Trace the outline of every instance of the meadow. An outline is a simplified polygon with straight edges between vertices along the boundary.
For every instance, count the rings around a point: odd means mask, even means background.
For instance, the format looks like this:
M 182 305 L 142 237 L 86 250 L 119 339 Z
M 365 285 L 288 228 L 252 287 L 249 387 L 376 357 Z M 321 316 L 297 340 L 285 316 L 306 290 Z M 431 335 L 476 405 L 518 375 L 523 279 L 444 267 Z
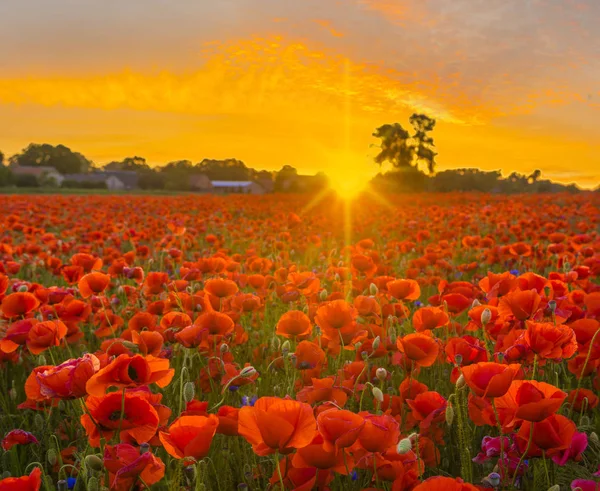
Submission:
M 600 491 L 600 418 L 597 393 L 600 386 L 600 200 L 597 193 L 511 196 L 453 193 L 385 197 L 366 194 L 354 200 L 287 195 L 242 196 L 0 195 L 0 490 L 270 490 L 429 491 L 492 489 Z

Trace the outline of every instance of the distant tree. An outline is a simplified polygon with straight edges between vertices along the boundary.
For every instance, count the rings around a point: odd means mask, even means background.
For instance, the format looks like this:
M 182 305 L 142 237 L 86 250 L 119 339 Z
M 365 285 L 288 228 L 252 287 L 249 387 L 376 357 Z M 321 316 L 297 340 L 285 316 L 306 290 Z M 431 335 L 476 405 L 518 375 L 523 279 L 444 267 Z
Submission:
M 292 166 L 285 164 L 276 174 L 274 184 L 274 192 L 298 192 L 298 173 L 297 169 Z
M 16 187 L 35 188 L 40 187 L 40 184 L 36 176 L 28 174 L 19 174 L 13 177 Z
M 206 175 L 212 180 L 235 181 L 245 181 L 252 180 L 256 172 L 254 169 L 250 169 L 240 160 L 230 158 L 225 160 L 205 159 L 196 165 L 195 170 Z
M 0 187 L 4 187 L 12 185 L 14 182 L 14 176 L 10 168 L 4 165 L 0 165 Z
M 171 162 L 160 168 L 160 172 L 159 174 L 164 181 L 164 188 L 171 190 L 188 191 L 190 188 L 190 178 L 194 173 L 195 169 L 192 163 L 188 160 L 177 161 Z
M 113 161 L 105 165 L 103 168 L 108 171 L 136 171 L 138 172 L 152 169 L 146 162 L 145 158 L 136 156 L 134 157 L 128 157 L 121 161 Z
M 375 130 L 373 136 L 380 139 L 380 151 L 374 161 L 381 166 L 386 162 L 390 163 L 394 169 L 399 170 L 424 165 L 429 174 L 433 174 L 435 170 L 435 158 L 437 154 L 434 150 L 435 146 L 432 137 L 428 136 L 435 126 L 436 120 L 422 114 L 415 113 L 409 118 L 409 122 L 413 126 L 415 133 L 412 135 L 398 123 L 382 125 Z
M 531 184 L 536 183 L 539 179 L 540 178 L 542 173 L 541 172 L 539 169 L 535 169 L 527 178 L 527 181 Z
M 435 158 L 437 154 L 434 150 L 435 147 L 433 138 L 428 135 L 435 128 L 436 120 L 429 117 L 423 114 L 413 114 L 409 119 L 410 124 L 414 127 L 415 132 L 412 136 L 415 165 L 418 166 L 422 163 L 425 165 L 429 174 L 433 174 L 435 170 Z
M 0 153 L 0 165 L 3 165 L 4 163 L 5 156 L 3 152 L 1 150 Z
M 380 150 L 379 154 L 375 158 L 375 162 L 381 166 L 384 162 L 389 162 L 394 169 L 408 168 L 412 165 L 413 157 L 413 150 L 410 141 L 410 134 L 398 123 L 392 124 L 385 124 L 376 129 L 372 136 L 381 139 Z
M 128 157 L 120 161 L 113 161 L 103 166 L 104 171 L 122 171 L 137 172 L 138 176 L 138 186 L 142 189 L 163 189 L 165 185 L 165 176 L 160 174 L 159 170 L 148 165 L 145 158 L 137 156 L 132 157 Z
M 10 159 L 10 163 L 14 165 L 25 166 L 47 166 L 54 167 L 60 174 L 67 174 L 87 172 L 93 163 L 79 153 L 75 152 L 63 145 L 54 146 L 49 144 L 31 144 L 20 153 L 13 155 Z

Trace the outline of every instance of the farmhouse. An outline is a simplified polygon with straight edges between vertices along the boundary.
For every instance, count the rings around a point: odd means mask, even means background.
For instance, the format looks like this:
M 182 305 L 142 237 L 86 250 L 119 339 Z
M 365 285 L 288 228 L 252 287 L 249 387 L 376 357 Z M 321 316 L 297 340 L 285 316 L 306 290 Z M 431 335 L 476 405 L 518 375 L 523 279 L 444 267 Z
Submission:
M 258 183 L 253 181 L 218 181 L 211 181 L 212 187 L 212 192 L 216 194 L 227 194 L 231 193 L 244 194 L 254 194 L 256 195 L 265 193 L 265 189 Z
M 22 166 L 14 165 L 10 167 L 12 173 L 18 178 L 21 176 L 30 176 L 37 181 L 38 184 L 50 184 L 53 180 L 55 185 L 60 186 L 65 178 L 53 167 L 47 166 Z

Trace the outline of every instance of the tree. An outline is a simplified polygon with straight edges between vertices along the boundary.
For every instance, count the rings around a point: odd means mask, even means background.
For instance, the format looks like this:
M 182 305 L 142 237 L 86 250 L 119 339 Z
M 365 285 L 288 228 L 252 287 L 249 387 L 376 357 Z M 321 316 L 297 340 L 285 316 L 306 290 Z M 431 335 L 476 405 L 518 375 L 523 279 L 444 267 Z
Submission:
M 121 161 L 113 161 L 105 165 L 103 168 L 108 171 L 134 171 L 139 172 L 144 171 L 151 170 L 150 166 L 146 162 L 145 158 L 136 156 L 132 157 L 128 157 Z
M 380 152 L 375 158 L 375 162 L 381 166 L 386 161 L 390 163 L 396 169 L 408 168 L 412 165 L 413 155 L 413 151 L 409 141 L 410 137 L 409 133 L 398 123 L 386 124 L 376 129 L 372 136 L 381 139 Z
M 3 165 L 4 163 L 4 159 L 5 157 L 3 152 L 1 150 L 0 152 L 0 165 Z
M 412 125 L 415 131 L 414 135 L 412 136 L 414 157 L 416 166 L 424 162 L 429 174 L 433 174 L 435 170 L 435 158 L 437 154 L 434 150 L 435 147 L 433 139 L 427 134 L 435 128 L 436 120 L 429 117 L 423 114 L 413 114 L 409 119 L 410 124 Z
M 49 144 L 31 144 L 20 153 L 12 156 L 10 159 L 10 164 L 21 166 L 47 166 L 54 167 L 60 174 L 70 174 L 87 172 L 92 164 L 89 160 L 79 153 L 75 152 L 63 145 L 54 146 Z
M 254 169 L 250 169 L 240 160 L 230 158 L 225 160 L 205 159 L 201 162 L 195 165 L 197 172 L 205 174 L 210 180 L 237 181 L 245 181 L 252 180 L 255 172 Z
M 429 174 L 433 174 L 435 170 L 435 158 L 437 154 L 434 150 L 435 146 L 432 137 L 428 136 L 435 126 L 436 120 L 422 114 L 415 113 L 408 119 L 415 132 L 412 136 L 398 123 L 384 125 L 376 129 L 372 136 L 381 139 L 380 150 L 374 161 L 381 166 L 384 162 L 389 162 L 396 171 L 413 167 L 417 168 L 423 164 Z
M 8 186 L 14 183 L 14 177 L 12 172 L 9 167 L 0 164 L 0 187 L 3 187 Z

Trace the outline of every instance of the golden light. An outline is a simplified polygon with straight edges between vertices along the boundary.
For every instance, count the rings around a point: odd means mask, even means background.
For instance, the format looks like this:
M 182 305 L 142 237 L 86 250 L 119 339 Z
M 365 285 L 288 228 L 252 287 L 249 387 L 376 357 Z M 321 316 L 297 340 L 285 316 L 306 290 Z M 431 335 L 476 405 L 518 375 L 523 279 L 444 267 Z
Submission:
M 365 190 L 368 184 L 369 178 L 364 176 L 353 174 L 351 170 L 348 170 L 348 173 L 343 175 L 340 172 L 330 176 L 330 188 L 338 194 L 343 200 L 352 200 Z

